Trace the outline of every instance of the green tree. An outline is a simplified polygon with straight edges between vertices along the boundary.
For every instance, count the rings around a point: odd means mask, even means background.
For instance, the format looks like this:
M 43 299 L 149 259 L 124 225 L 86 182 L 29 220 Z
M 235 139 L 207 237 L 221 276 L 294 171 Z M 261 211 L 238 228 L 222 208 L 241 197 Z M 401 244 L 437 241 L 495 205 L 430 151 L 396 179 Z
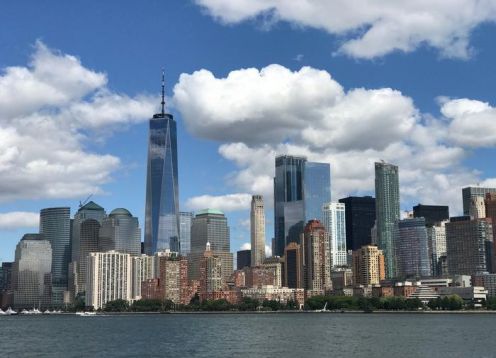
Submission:
M 107 302 L 103 307 L 103 311 L 108 312 L 125 312 L 129 310 L 129 302 L 125 300 L 121 299 L 117 299 L 117 300 Z
M 239 311 L 256 311 L 259 305 L 260 305 L 259 301 L 248 297 L 245 297 L 237 307 Z
M 134 301 L 130 308 L 131 311 L 138 312 L 159 312 L 162 308 L 162 303 L 160 300 L 156 299 L 141 299 L 143 300 Z
M 496 310 L 496 297 L 492 297 L 487 299 L 486 306 L 487 310 Z

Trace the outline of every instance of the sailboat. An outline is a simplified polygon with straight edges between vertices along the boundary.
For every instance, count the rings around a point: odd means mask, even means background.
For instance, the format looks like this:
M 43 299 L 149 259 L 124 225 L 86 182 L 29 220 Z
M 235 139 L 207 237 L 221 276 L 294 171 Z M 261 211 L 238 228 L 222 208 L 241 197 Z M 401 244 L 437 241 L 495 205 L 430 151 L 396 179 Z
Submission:
M 16 315 L 17 313 L 18 312 L 14 311 L 10 306 L 5 313 L 7 315 Z
M 314 311 L 316 312 L 320 312 L 318 313 L 323 312 L 329 312 L 327 309 L 327 302 L 326 302 L 323 308 L 324 309 L 316 310 Z
M 6 314 L 0 307 L 0 315 L 5 315 Z

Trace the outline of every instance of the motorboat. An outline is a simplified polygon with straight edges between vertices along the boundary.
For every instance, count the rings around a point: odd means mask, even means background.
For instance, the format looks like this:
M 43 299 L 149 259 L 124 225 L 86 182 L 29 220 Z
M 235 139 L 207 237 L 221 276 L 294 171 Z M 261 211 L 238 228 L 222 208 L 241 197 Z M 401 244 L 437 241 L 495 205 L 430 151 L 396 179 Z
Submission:
M 5 311 L 5 315 L 15 315 L 18 313 L 10 307 Z
M 88 311 L 84 312 L 76 312 L 76 315 L 84 317 L 91 316 L 96 316 L 96 312 L 91 312 Z
M 0 307 L 0 315 L 5 315 L 6 314 Z

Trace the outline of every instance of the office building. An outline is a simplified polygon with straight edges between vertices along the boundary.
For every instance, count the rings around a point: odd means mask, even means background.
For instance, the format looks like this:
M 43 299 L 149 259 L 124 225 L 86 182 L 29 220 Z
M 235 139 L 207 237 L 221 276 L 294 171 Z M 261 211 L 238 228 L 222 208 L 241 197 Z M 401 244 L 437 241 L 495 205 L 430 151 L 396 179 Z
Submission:
M 74 216 L 72 223 L 72 261 L 69 267 L 69 288 L 72 297 L 84 294 L 86 288 L 87 266 L 87 258 L 89 253 L 99 251 L 99 231 L 103 220 L 106 216 L 105 210 L 95 202 L 91 201 L 83 205 L 80 205 L 78 212 Z
M 206 209 L 198 212 L 193 219 L 191 233 L 191 252 L 188 257 L 189 261 L 189 278 L 197 281 L 200 277 L 200 262 L 203 256 L 207 242 L 209 242 L 214 256 L 219 257 L 222 261 L 222 277 L 227 280 L 233 272 L 233 255 L 230 251 L 230 232 L 227 219 L 222 211 L 211 209 Z
M 329 240 L 329 236 L 324 227 L 318 220 L 310 220 L 305 227 L 302 239 L 304 250 L 304 271 L 305 287 L 307 291 L 311 291 L 311 295 L 322 295 L 331 290 L 332 286 L 330 275 L 331 269 L 330 263 Z
M 448 271 L 450 275 L 470 275 L 487 272 L 491 272 L 491 265 L 493 250 L 492 223 L 490 219 L 483 219 L 471 220 L 466 218 L 463 220 L 457 220 L 452 218 L 449 223 L 446 223 L 446 240 L 448 263 Z
M 132 258 L 130 254 L 113 251 L 107 252 L 94 252 L 89 254 L 87 258 L 88 262 L 87 267 L 86 307 L 92 307 L 96 310 L 104 307 L 107 302 L 119 299 L 128 301 L 132 299 Z
M 145 254 L 152 255 L 158 251 L 169 249 L 176 252 L 180 252 L 179 231 L 180 231 L 178 174 L 177 143 L 176 123 L 171 114 L 165 113 L 164 88 L 164 79 L 162 76 L 162 92 L 161 113 L 155 114 L 149 122 L 149 132 L 146 189 L 145 222 Z
M 469 212 L 469 216 L 473 219 L 482 219 L 486 217 L 485 198 L 480 196 L 476 196 L 471 198 L 471 200 Z
M 250 267 L 251 265 L 251 255 L 252 251 L 250 250 L 241 250 L 237 251 L 237 270 L 240 270 L 246 267 Z
M 345 209 L 345 204 L 332 202 L 323 205 L 322 209 L 323 225 L 329 237 L 329 250 L 331 262 L 330 263 L 331 267 L 347 266 L 346 230 Z
M 34 307 L 42 309 L 50 306 L 52 295 L 51 291 L 52 281 L 52 277 L 51 273 L 52 267 L 52 254 L 51 243 L 43 238 L 42 234 L 25 234 L 16 247 L 15 258 L 12 275 L 13 302 L 16 309 L 26 308 L 31 309 Z
M 179 212 L 180 224 L 180 255 L 186 256 L 190 253 L 191 249 L 191 232 L 192 220 L 195 215 L 191 212 Z
M 425 220 L 427 226 L 432 226 L 440 222 L 445 221 L 449 219 L 449 206 L 429 205 L 425 205 L 419 204 L 413 207 L 413 218 L 419 218 L 423 217 Z
M 376 230 L 378 247 L 383 251 L 385 257 L 386 271 L 386 278 L 393 278 L 395 275 L 393 237 L 395 222 L 400 219 L 399 175 L 397 166 L 382 162 L 375 162 L 375 183 L 376 205 Z
M 311 219 L 321 219 L 321 209 L 323 204 L 331 201 L 330 186 L 330 165 L 326 163 L 319 163 L 307 162 L 307 158 L 287 155 L 282 155 L 275 158 L 274 197 L 274 227 L 275 233 L 274 237 L 273 254 L 277 256 L 282 256 L 285 248 L 290 242 L 299 242 L 300 235 L 303 231 L 305 223 Z
M 374 225 L 376 218 L 376 207 L 375 198 L 368 196 L 362 197 L 349 197 L 338 200 L 339 202 L 345 204 L 346 238 L 346 246 L 348 250 L 352 250 L 354 251 L 365 245 L 370 245 L 372 242 L 371 231 Z
M 121 208 L 117 208 L 112 211 L 109 216 L 103 219 L 99 233 L 99 247 L 102 252 L 110 251 L 114 251 L 131 254 L 133 256 L 137 256 L 141 254 L 141 230 L 139 227 L 138 218 L 132 216 L 132 215 L 127 209 Z
M 55 208 L 48 208 L 40 210 L 40 225 L 39 229 L 44 239 L 49 241 L 52 249 L 52 267 L 51 271 L 52 275 L 52 304 L 55 306 L 62 306 L 64 303 L 64 292 L 68 290 L 68 268 L 71 257 L 71 230 L 70 207 L 57 207 Z
M 143 254 L 141 255 L 132 257 L 132 295 L 133 299 L 140 299 L 142 295 L 141 290 L 142 284 L 143 282 L 156 277 L 155 262 L 155 257 Z
M 385 269 L 384 256 L 382 250 L 378 249 L 378 247 L 373 245 L 364 245 L 360 249 L 353 251 L 352 267 L 353 273 L 353 281 L 354 285 L 362 285 L 366 286 L 373 285 L 378 285 L 381 281 L 385 279 Z
M 470 210 L 472 199 L 472 198 L 476 197 L 480 197 L 484 198 L 486 194 L 491 193 L 496 193 L 496 188 L 469 187 L 466 187 L 462 189 L 463 208 L 463 215 L 465 216 L 469 216 L 470 214 Z
M 425 219 L 423 218 L 415 218 L 400 220 L 396 222 L 393 233 L 394 253 L 396 260 L 396 276 L 403 279 L 408 278 L 430 277 L 432 273 L 431 268 L 431 258 L 429 252 L 429 246 Z
M 301 245 L 291 241 L 285 249 L 284 254 L 285 261 L 284 262 L 284 272 L 285 282 L 284 286 L 291 288 L 304 288 L 304 278 L 303 255 Z
M 250 222 L 251 244 L 251 266 L 257 266 L 262 264 L 265 258 L 265 214 L 263 196 L 259 195 L 253 195 L 251 203 Z
M 433 276 L 441 276 L 443 275 L 441 258 L 447 256 L 446 247 L 446 231 L 445 224 L 449 221 L 441 221 L 432 226 L 427 226 L 427 233 L 429 246 L 429 250 L 431 257 L 431 267 Z

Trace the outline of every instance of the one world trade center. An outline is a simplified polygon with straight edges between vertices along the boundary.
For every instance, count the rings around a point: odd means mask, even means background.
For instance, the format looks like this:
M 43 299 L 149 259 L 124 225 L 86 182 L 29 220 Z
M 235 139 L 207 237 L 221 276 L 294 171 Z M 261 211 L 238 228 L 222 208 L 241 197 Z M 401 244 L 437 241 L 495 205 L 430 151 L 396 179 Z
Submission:
M 149 255 L 167 249 L 179 252 L 179 212 L 177 144 L 176 123 L 172 115 L 165 112 L 164 74 L 162 74 L 162 92 L 161 113 L 153 115 L 149 122 L 149 131 L 146 192 L 145 223 L 145 253 Z

